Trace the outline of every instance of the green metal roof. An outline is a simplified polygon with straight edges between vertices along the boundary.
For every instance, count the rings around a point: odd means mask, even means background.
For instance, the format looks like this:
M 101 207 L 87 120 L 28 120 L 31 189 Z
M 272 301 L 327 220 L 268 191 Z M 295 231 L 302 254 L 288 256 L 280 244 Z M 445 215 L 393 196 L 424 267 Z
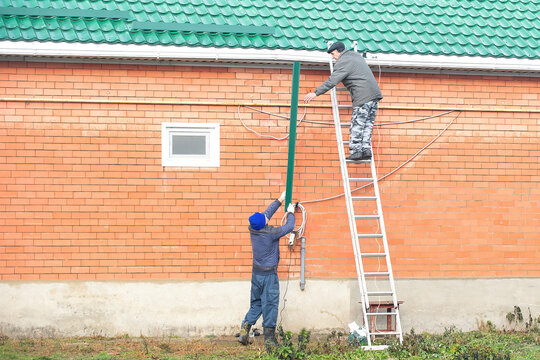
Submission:
M 53 42 L 162 45 L 272 49 L 325 50 L 327 41 L 358 41 L 359 50 L 380 53 L 482 56 L 540 59 L 540 0 L 363 0 L 173 0 L 0 0 L 0 40 Z

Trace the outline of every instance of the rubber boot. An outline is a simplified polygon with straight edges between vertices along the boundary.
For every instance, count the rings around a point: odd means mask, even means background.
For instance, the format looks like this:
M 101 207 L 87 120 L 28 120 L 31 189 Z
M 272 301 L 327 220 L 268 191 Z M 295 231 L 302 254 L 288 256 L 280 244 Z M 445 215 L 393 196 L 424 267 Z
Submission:
M 246 322 L 242 325 L 240 332 L 240 335 L 238 339 L 239 342 L 243 345 L 248 345 L 249 341 L 249 333 L 252 325 L 251 325 Z
M 263 330 L 264 338 L 267 351 L 270 352 L 273 347 L 277 347 L 278 345 L 277 340 L 275 336 L 275 327 L 264 327 Z

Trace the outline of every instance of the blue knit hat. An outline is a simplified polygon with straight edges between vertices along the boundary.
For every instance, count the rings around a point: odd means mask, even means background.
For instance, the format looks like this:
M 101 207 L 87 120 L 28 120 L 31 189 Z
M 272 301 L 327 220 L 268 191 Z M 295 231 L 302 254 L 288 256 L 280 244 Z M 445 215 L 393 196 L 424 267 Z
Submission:
M 249 217 L 249 221 L 252 228 L 256 230 L 259 230 L 263 228 L 266 224 L 266 220 L 265 215 L 259 212 L 255 212 L 252 216 Z

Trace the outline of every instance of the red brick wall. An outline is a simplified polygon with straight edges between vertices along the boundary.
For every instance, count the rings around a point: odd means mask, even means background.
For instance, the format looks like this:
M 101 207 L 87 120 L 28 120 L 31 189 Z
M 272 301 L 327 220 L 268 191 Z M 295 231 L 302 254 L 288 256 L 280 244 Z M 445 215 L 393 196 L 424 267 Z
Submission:
M 286 188 L 287 141 L 264 140 L 245 130 L 238 118 L 261 133 L 283 136 L 288 132 L 288 120 L 253 111 L 236 103 L 283 104 L 257 108 L 286 116 L 289 112 L 291 69 L 271 69 L 2 62 L 0 72 L 0 280 L 213 279 L 250 277 L 251 250 L 247 228 L 247 216 L 265 207 Z M 431 146 L 380 184 L 394 272 L 397 278 L 492 277 L 540 277 L 540 187 L 539 160 L 540 78 L 500 76 L 458 76 L 382 72 L 380 81 L 384 96 L 376 122 L 411 120 L 442 113 L 451 108 L 468 109 L 423 121 L 376 127 L 373 136 L 379 176 L 389 173 L 434 139 L 454 118 L 454 122 Z M 306 266 L 306 276 L 327 278 L 356 276 L 343 198 L 304 204 L 308 212 Z M 341 194 L 342 188 L 333 127 L 303 122 L 298 128 L 294 200 L 309 201 Z M 162 168 L 161 163 L 161 122 L 219 122 L 221 126 L 221 166 L 217 168 Z M 307 109 L 306 121 L 332 121 L 328 95 L 323 95 Z M 290 252 L 283 241 L 280 271 L 283 279 L 290 265 L 291 277 L 299 276 L 299 245 Z M 324 80 L 328 72 L 301 70 L 301 96 Z M 283 213 L 280 209 L 271 224 L 278 225 Z

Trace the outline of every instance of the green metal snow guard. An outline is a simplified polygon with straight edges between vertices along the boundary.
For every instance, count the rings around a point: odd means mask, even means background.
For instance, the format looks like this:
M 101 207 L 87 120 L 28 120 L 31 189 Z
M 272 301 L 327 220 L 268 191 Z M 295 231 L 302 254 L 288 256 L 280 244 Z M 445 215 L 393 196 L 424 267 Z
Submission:
M 29 16 L 52 17 L 56 17 L 60 18 L 64 17 L 75 18 L 98 18 L 121 19 L 130 19 L 131 15 L 129 11 L 107 10 L 91 10 L 69 9 L 39 8 L 9 7 L 0 7 L 0 15 Z
M 299 88 L 300 66 L 300 62 L 294 62 L 293 67 L 292 87 L 290 119 L 289 140 L 288 155 L 287 178 L 286 186 L 285 211 L 290 203 L 291 203 L 293 186 L 294 168 L 296 133 L 297 118 L 298 102 Z
M 142 30 L 165 31 L 192 32 L 209 33 L 220 33 L 243 34 L 252 34 L 271 35 L 275 31 L 273 27 L 263 26 L 243 26 L 204 24 L 174 23 L 152 22 L 133 22 L 131 26 L 131 30 Z

